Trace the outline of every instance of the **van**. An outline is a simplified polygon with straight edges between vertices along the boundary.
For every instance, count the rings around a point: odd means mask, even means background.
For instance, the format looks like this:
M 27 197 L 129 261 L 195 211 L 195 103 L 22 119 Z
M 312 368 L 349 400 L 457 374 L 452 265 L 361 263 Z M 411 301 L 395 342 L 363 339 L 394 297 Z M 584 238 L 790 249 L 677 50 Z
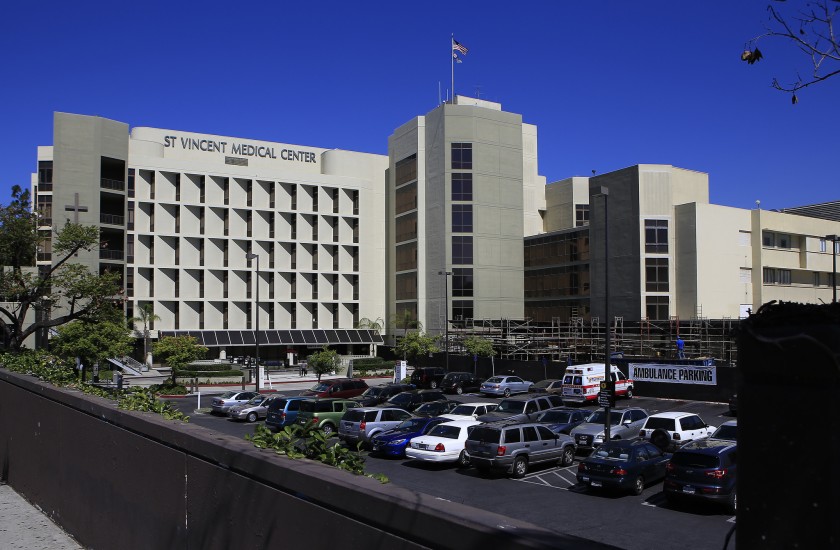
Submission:
M 297 415 L 300 407 L 300 403 L 307 397 L 294 396 L 290 397 L 278 396 L 269 404 L 265 424 L 271 431 L 278 431 L 282 429 L 286 426 L 295 424 L 297 420 Z
M 596 402 L 600 389 L 600 384 L 605 378 L 605 364 L 601 363 L 586 364 L 571 366 L 567 368 L 563 378 L 562 393 L 563 401 L 568 402 L 581 403 Z M 615 396 L 633 397 L 633 381 L 627 378 L 615 365 L 610 365 L 611 378 L 615 383 Z

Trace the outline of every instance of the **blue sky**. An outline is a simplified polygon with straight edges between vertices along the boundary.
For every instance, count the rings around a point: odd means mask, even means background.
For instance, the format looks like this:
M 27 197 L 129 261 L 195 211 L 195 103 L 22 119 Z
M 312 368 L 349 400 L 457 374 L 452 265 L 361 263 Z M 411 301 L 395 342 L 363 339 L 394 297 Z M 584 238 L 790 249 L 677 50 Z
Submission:
M 776 208 L 840 200 L 835 105 L 840 77 L 801 92 L 798 106 L 769 86 L 774 75 L 786 83 L 808 73 L 808 61 L 787 44 L 766 39 L 759 43 L 766 59 L 750 67 L 738 59 L 747 39 L 762 33 L 768 1 L 644 2 L 592 1 L 399 3 L 374 1 L 268 2 L 46 2 L 14 2 L 5 7 L 0 32 L 0 203 L 8 204 L 12 184 L 28 185 L 36 164 L 36 145 L 52 145 L 52 111 L 104 116 L 128 124 L 386 154 L 388 134 L 407 120 L 430 111 L 450 86 L 450 34 L 470 49 L 455 71 L 455 92 L 496 101 L 538 127 L 540 173 L 550 181 L 605 172 L 640 163 L 664 163 L 710 173 L 711 202 L 744 208 Z

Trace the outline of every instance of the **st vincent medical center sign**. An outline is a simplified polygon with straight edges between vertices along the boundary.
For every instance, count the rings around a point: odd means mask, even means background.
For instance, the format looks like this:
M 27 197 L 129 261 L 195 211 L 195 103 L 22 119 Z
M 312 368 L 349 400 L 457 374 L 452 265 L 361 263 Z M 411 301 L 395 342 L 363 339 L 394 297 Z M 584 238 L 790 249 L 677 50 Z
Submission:
M 629 366 L 629 378 L 635 381 L 692 384 L 716 385 L 716 366 L 679 365 L 667 364 L 631 364 Z
M 271 145 L 244 143 L 233 141 L 226 141 L 195 137 L 185 137 L 167 134 L 164 138 L 164 148 L 179 148 L 183 150 L 207 152 L 243 157 L 257 157 L 275 159 L 279 158 L 286 161 L 295 161 L 305 163 L 317 163 L 316 152 L 283 148 L 277 149 Z

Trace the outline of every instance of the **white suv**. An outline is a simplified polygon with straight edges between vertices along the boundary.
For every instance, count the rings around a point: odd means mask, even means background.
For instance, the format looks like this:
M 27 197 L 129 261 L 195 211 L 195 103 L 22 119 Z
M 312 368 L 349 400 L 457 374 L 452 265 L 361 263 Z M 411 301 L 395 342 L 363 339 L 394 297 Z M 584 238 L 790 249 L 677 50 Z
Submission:
M 640 438 L 648 440 L 661 449 L 668 451 L 673 450 L 691 441 L 708 437 L 717 427 L 706 424 L 697 414 L 676 411 L 659 413 L 649 416 L 639 433 Z

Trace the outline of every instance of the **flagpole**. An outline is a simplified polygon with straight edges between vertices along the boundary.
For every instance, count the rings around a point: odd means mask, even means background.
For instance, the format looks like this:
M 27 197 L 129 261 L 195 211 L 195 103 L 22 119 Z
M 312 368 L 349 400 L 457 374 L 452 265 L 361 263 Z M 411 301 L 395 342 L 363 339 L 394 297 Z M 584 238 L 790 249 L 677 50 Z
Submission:
M 451 100 L 454 105 L 455 90 L 454 92 L 454 62 L 455 58 L 454 49 L 454 32 L 451 36 L 450 49 L 451 71 L 451 82 L 452 98 Z

